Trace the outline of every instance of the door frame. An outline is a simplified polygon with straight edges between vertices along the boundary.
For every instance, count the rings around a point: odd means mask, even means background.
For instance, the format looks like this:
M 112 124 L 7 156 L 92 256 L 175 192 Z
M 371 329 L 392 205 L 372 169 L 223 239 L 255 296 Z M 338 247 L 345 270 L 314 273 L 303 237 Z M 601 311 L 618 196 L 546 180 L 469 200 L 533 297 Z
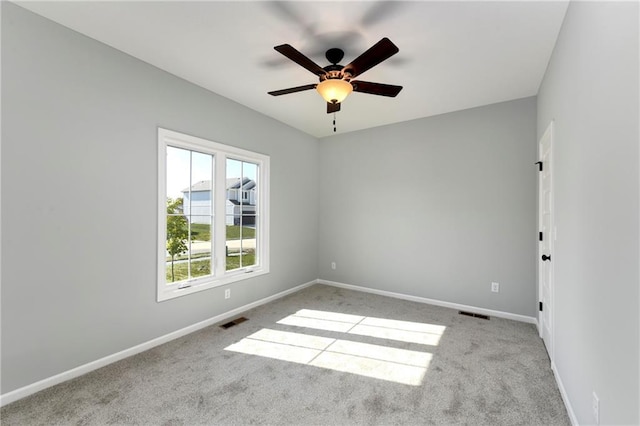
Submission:
M 549 290 L 547 306 L 543 306 L 543 310 L 548 312 L 550 320 L 546 325 L 544 321 L 544 312 L 538 309 L 538 328 L 540 337 L 543 338 L 545 325 L 548 329 L 549 333 L 549 342 L 545 342 L 550 359 L 553 363 L 554 331 L 555 314 L 554 311 L 554 263 L 556 259 L 554 247 L 557 233 L 555 221 L 554 160 L 554 121 L 551 120 L 542 136 L 538 142 L 538 160 L 543 162 L 541 149 L 542 143 L 548 136 L 549 140 L 549 160 L 541 166 L 549 172 L 550 188 L 550 204 L 549 209 L 550 215 L 548 235 L 543 235 L 543 239 L 547 240 L 549 248 L 549 253 L 544 253 L 543 250 L 544 243 L 538 239 L 537 248 L 538 303 L 541 303 L 544 299 L 543 294 L 544 286 L 543 282 L 545 265 L 541 258 L 543 254 L 550 255 L 554 253 L 549 264 L 549 282 L 548 286 Z M 537 214 L 538 220 L 538 229 L 540 233 L 542 229 L 542 207 L 543 203 L 542 182 L 542 173 L 538 172 L 538 210 Z

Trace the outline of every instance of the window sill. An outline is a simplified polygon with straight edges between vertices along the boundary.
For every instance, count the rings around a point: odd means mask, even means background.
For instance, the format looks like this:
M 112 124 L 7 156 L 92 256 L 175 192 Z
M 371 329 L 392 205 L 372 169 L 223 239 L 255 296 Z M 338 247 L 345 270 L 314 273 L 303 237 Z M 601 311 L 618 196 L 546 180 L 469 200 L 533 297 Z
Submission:
M 232 283 L 249 279 L 269 273 L 269 270 L 265 268 L 260 268 L 258 269 L 249 269 L 236 271 L 217 279 L 199 280 L 195 280 L 192 285 L 187 286 L 180 288 L 176 286 L 171 286 L 158 293 L 157 298 L 157 302 L 161 302 L 184 296 L 206 290 L 232 284 Z

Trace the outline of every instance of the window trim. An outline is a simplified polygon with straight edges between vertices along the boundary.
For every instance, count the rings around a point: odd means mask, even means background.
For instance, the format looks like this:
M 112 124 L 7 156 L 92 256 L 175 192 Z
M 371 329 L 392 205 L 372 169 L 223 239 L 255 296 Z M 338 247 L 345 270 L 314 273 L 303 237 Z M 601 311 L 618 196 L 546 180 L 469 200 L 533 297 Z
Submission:
M 248 279 L 269 273 L 269 177 L 270 156 L 173 131 L 158 127 L 158 197 L 157 208 L 158 212 L 157 245 L 157 301 L 159 302 Z M 212 234 L 213 241 L 212 254 L 212 261 L 214 265 L 214 274 L 187 280 L 188 286 L 184 286 L 185 281 L 169 284 L 166 281 L 166 155 L 167 146 L 171 146 L 214 155 L 214 180 L 212 188 L 213 213 Z M 259 201 L 256 212 L 257 228 L 256 236 L 258 243 L 256 250 L 257 264 L 229 271 L 225 268 L 226 239 L 226 162 L 227 158 L 258 164 L 258 196 Z M 219 234 L 225 237 L 219 239 Z

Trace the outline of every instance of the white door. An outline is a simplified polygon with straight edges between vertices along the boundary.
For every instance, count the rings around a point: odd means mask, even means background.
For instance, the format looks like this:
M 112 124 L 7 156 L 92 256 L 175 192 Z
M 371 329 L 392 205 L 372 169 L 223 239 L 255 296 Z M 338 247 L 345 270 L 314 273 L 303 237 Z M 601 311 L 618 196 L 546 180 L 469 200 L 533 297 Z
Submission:
M 553 347 L 553 258 L 552 254 L 555 235 L 553 219 L 552 152 L 553 122 L 551 122 L 547 128 L 539 143 L 539 152 L 540 160 L 538 164 L 541 169 L 539 173 L 539 203 L 538 212 L 539 230 L 538 269 L 540 308 L 538 321 L 540 334 L 552 361 Z

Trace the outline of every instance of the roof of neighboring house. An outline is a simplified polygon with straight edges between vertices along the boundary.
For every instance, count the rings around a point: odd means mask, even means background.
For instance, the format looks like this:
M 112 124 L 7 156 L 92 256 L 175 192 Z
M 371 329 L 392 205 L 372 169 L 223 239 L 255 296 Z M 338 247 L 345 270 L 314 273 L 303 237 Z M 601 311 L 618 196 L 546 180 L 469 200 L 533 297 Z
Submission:
M 235 178 L 227 179 L 226 184 L 228 189 L 239 189 L 241 185 L 243 189 L 248 190 L 254 188 L 256 185 L 255 181 L 252 180 L 245 176 L 242 180 L 239 178 Z
M 242 182 L 240 178 L 231 178 L 226 180 L 226 189 L 239 189 L 241 185 L 243 190 L 249 190 L 255 188 L 256 182 L 246 177 L 242 178 Z M 211 191 L 211 180 L 204 180 L 198 182 L 191 186 L 191 192 L 204 191 Z M 184 193 L 189 191 L 188 187 L 180 191 Z
M 191 186 L 191 192 L 202 191 L 210 191 L 211 189 L 211 180 L 204 180 L 196 183 Z M 189 192 L 189 188 L 188 187 L 184 189 L 180 192 Z
M 243 189 L 248 190 L 255 188 L 256 184 L 256 182 L 252 180 L 248 179 L 250 180 L 244 184 Z

